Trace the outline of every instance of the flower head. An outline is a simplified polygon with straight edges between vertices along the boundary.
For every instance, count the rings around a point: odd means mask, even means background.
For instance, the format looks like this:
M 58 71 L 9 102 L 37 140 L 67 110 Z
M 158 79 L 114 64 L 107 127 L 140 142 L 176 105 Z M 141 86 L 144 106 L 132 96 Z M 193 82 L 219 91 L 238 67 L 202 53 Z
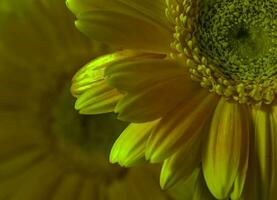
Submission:
M 63 0 L 27 0 L 18 1 L 2 0 L 0 4 L 0 87 L 1 91 L 0 108 L 0 199 L 40 200 L 44 199 L 71 200 L 92 200 L 105 199 L 109 200 L 150 199 L 165 200 L 170 198 L 161 190 L 156 180 L 156 168 L 140 167 L 129 169 L 119 167 L 108 163 L 107 151 L 116 136 L 127 125 L 118 121 L 113 114 L 109 114 L 98 116 L 80 116 L 73 108 L 74 99 L 70 94 L 70 81 L 73 73 L 90 58 L 107 51 L 105 46 L 91 41 L 81 34 L 74 28 L 72 15 L 66 8 Z
M 202 189 L 208 187 L 215 199 L 274 199 L 274 191 L 276 187 L 276 139 L 277 115 L 275 95 L 277 91 L 276 32 L 276 19 L 277 3 L 273 0 L 164 0 L 136 0 L 104 1 L 67 0 L 68 7 L 77 15 L 76 27 L 84 33 L 94 39 L 105 42 L 123 50 L 93 60 L 75 75 L 72 86 L 73 95 L 77 96 L 76 108 L 83 114 L 93 114 L 114 111 L 121 120 L 132 122 L 124 131 L 113 146 L 110 157 L 111 162 L 117 162 L 124 166 L 132 166 L 147 160 L 153 163 L 163 162 L 160 180 L 162 188 L 168 188 L 182 179 L 187 179 L 200 167 L 200 177 L 204 176 L 205 181 L 193 180 L 202 183 Z M 197 192 L 193 198 L 204 199 Z

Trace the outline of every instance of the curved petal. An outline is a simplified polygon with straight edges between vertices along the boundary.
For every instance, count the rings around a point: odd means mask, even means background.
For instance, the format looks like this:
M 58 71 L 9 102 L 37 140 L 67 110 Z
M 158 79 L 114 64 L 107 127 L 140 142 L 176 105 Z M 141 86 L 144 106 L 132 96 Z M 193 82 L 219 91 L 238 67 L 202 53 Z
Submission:
M 77 72 L 72 81 L 71 91 L 73 96 L 77 97 L 75 108 L 80 111 L 81 114 L 96 114 L 109 112 L 113 112 L 117 103 L 122 96 L 118 91 L 111 86 L 109 86 L 105 79 L 105 71 L 108 66 L 117 63 L 117 62 L 135 59 L 151 58 L 160 57 L 160 54 L 156 54 L 130 50 L 126 50 L 103 56 L 91 61 Z
M 205 181 L 202 171 L 200 171 L 200 173 L 198 175 L 196 183 L 195 188 L 194 194 L 192 200 L 213 200 L 217 199 L 213 197 L 208 188 Z
M 182 78 L 186 81 L 185 86 L 189 84 L 193 84 L 193 82 L 189 79 L 189 75 L 186 68 L 181 64 L 173 60 L 161 59 L 164 55 L 159 55 L 158 53 L 156 58 L 126 60 L 112 64 L 106 69 L 105 73 L 108 83 L 117 88 L 121 91 L 130 92 L 130 93 L 146 89 L 156 84 L 167 81 L 174 78 Z
M 157 123 L 157 121 L 152 121 L 154 122 L 150 122 L 139 124 L 130 124 L 121 134 L 113 146 L 110 155 L 110 163 L 114 163 L 118 162 L 121 166 L 129 167 L 135 165 L 144 161 L 145 146 L 147 139 L 149 136 L 153 128 Z
M 243 193 L 247 175 L 248 168 L 249 162 L 249 142 L 250 138 L 249 137 L 249 133 L 245 133 L 246 135 L 245 144 L 245 151 L 240 152 L 242 153 L 240 160 L 240 165 L 238 170 L 238 174 L 234 182 L 233 189 L 230 195 L 231 199 L 235 200 L 240 199 Z
M 251 181 L 253 185 L 256 185 L 257 189 L 257 195 L 258 199 L 269 199 L 272 192 L 276 167 L 275 149 L 276 147 L 275 140 L 276 142 L 276 123 L 274 115 L 274 109 L 272 113 L 269 108 L 260 108 L 262 109 L 253 110 L 254 133 L 254 140 L 252 152 L 253 151 L 255 152 L 253 160 L 253 171 L 252 178 L 255 181 Z
M 199 165 L 201 160 L 201 140 L 202 142 L 201 134 L 202 136 L 201 131 L 199 131 L 182 146 L 180 150 L 178 150 L 175 154 L 171 156 L 166 160 L 164 161 L 161 172 L 160 180 L 160 184 L 163 189 L 167 189 L 171 187 L 181 180 L 184 179 L 184 180 L 188 178 L 192 173 Z
M 77 111 L 78 109 L 80 114 L 99 114 L 104 113 L 113 112 L 118 102 L 122 97 L 122 94 L 120 93 L 115 89 L 111 87 L 110 87 L 104 80 L 92 85 L 93 87 L 88 90 L 78 97 L 78 98 L 75 104 L 75 108 Z
M 209 117 L 218 101 L 216 96 L 203 89 L 200 89 L 187 94 L 187 99 L 184 100 L 183 103 L 177 106 L 165 116 L 153 131 L 149 139 L 147 144 L 146 155 L 146 159 L 148 159 L 152 162 L 158 162 L 162 161 L 177 151 L 181 147 L 196 133 L 201 129 L 205 122 Z
M 175 200 L 191 200 L 193 197 L 195 192 L 195 188 L 197 184 L 198 178 L 200 171 L 199 165 L 190 175 L 190 176 L 185 179 L 182 180 L 173 187 L 168 190 L 167 190 L 172 198 Z
M 242 161 L 242 156 L 247 149 L 249 129 L 249 123 L 246 108 L 242 105 L 227 102 L 224 98 L 221 98 L 216 108 L 211 124 L 206 148 L 203 152 L 203 170 L 205 179 L 210 190 L 215 197 L 219 199 L 224 199 L 229 197 L 231 191 L 235 181 L 239 174 L 239 169 Z
M 129 121 L 138 123 L 155 120 L 163 116 L 172 109 L 190 94 L 194 92 L 199 86 L 198 84 L 193 82 L 190 84 L 186 85 L 186 80 L 182 77 L 180 78 L 176 78 L 150 86 L 146 90 L 138 91 L 133 93 L 129 93 L 120 100 L 115 109 L 115 112 L 119 113 L 118 118 L 125 121 Z
M 272 109 L 270 119 L 271 125 L 271 129 L 272 143 L 271 141 L 272 149 L 272 169 L 271 167 L 272 173 L 271 172 L 272 177 L 272 182 L 270 190 L 270 198 L 272 199 L 276 198 L 277 194 L 277 153 L 276 155 L 277 149 L 277 106 L 274 106 Z
M 168 29 L 168 21 L 165 14 L 166 5 L 164 0 L 150 0 L 152 1 L 146 0 L 95 0 L 91 1 L 87 0 L 67 0 L 66 3 L 70 10 L 77 16 L 81 13 L 93 10 L 104 10 L 115 11 L 121 13 L 129 14 L 135 16 L 143 18 L 151 19 L 165 28 Z
M 104 79 L 105 79 L 105 71 L 108 66 L 113 65 L 119 62 L 126 62 L 131 60 L 138 59 L 160 58 L 163 55 L 150 53 L 140 51 L 126 50 L 122 51 L 119 51 L 112 54 L 108 54 L 103 56 L 101 56 L 91 61 L 79 70 L 75 75 L 72 80 L 71 93 L 72 91 L 73 96 L 77 97 L 86 91 L 94 86 L 94 84 Z
M 168 52 L 170 48 L 171 36 L 170 32 L 154 22 L 150 20 L 143 19 L 138 17 L 127 14 L 117 12 L 113 11 L 101 10 L 97 10 L 93 11 L 89 11 L 82 13 L 77 16 L 78 19 L 75 24 L 78 29 L 85 34 L 95 40 L 112 45 L 118 48 L 128 48 L 139 49 L 158 52 Z

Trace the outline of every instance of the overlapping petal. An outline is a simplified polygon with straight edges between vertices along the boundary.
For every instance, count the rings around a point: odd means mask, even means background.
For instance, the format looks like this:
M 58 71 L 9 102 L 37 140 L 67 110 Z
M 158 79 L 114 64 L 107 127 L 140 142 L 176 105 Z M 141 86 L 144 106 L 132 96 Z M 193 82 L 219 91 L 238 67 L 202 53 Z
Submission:
M 122 133 L 113 146 L 112 150 L 110 154 L 110 160 L 113 164 L 114 163 L 118 162 L 120 165 L 128 167 L 142 162 L 145 160 L 144 158 L 146 142 L 153 128 L 157 123 L 157 121 L 152 121 L 154 122 L 150 122 L 138 124 L 132 124 L 127 127 Z
M 94 39 L 102 42 L 111 44 L 119 48 L 135 48 L 139 49 L 155 51 L 160 52 L 167 52 L 169 48 L 170 35 L 159 26 L 153 23 L 125 14 L 118 13 L 111 11 L 94 11 L 92 12 L 87 12 L 79 15 L 78 19 L 76 22 L 76 27 L 88 36 Z M 158 32 L 162 33 L 158 35 L 155 34 Z
M 162 0 L 149 1 L 141 0 L 134 1 L 126 0 L 122 0 L 118 1 L 114 0 L 105 1 L 101 0 L 91 1 L 84 1 L 68 0 L 67 3 L 68 7 L 74 12 L 78 19 L 75 24 L 80 30 L 94 39 L 114 45 L 118 47 L 142 49 L 156 51 L 168 51 L 171 37 L 168 24 L 164 14 L 165 4 Z
M 71 91 L 74 96 L 78 98 L 74 107 L 78 110 L 83 114 L 96 114 L 110 112 L 114 111 L 117 102 L 121 99 L 122 95 L 118 90 L 113 87 L 109 85 L 105 79 L 105 72 L 106 68 L 115 64 L 129 60 L 136 60 L 136 59 L 161 57 L 163 55 L 136 51 L 126 50 L 124 51 L 120 51 L 113 54 L 109 54 L 98 58 L 92 61 L 83 67 L 74 77 L 72 81 Z
M 132 121 L 137 123 L 154 120 L 163 116 L 181 102 L 192 94 L 195 90 L 200 89 L 199 85 L 192 81 L 188 76 L 187 69 L 175 61 L 164 59 L 159 59 L 144 59 L 119 62 L 108 67 L 106 71 L 107 81 L 113 86 L 119 89 L 119 90 L 127 93 L 119 102 L 116 107 L 115 111 L 119 113 L 118 117 L 122 120 Z
M 252 150 L 252 159 L 250 175 L 254 177 L 249 177 L 252 183 L 247 183 L 253 185 L 255 189 L 255 193 L 258 199 L 269 199 L 273 198 L 269 196 L 273 195 L 272 194 L 274 186 L 274 181 L 276 185 L 276 181 L 274 179 L 276 175 L 276 142 L 276 123 L 274 115 L 274 108 L 272 111 L 267 107 L 262 107 L 261 109 L 257 109 L 253 110 L 254 135 L 253 139 Z
M 119 51 L 114 53 L 101 56 L 91 61 L 79 70 L 75 75 L 72 80 L 72 82 L 71 91 L 74 96 L 77 97 L 85 92 L 89 89 L 93 87 L 96 83 L 105 79 L 105 71 L 108 66 L 115 64 L 119 62 L 123 62 L 125 61 L 143 58 L 156 58 L 163 57 L 163 55 L 159 54 L 150 53 L 139 51 L 129 50 L 125 50 L 123 51 Z
M 198 133 L 196 133 L 174 154 L 164 161 L 163 166 L 161 171 L 160 184 L 162 188 L 166 189 L 171 187 L 181 180 L 183 179 L 187 179 L 199 165 L 201 161 L 201 146 L 202 140 L 201 136 L 202 136 L 201 131 L 198 131 Z
M 115 89 L 111 87 L 103 80 L 97 84 L 94 84 L 92 88 L 88 90 L 83 94 L 79 96 L 75 104 L 75 109 L 79 110 L 80 115 L 81 114 L 99 114 L 104 113 L 113 112 L 115 108 L 118 101 L 122 98 L 122 94 L 120 93 Z
M 206 121 L 210 116 L 213 111 L 216 104 L 218 100 L 217 97 L 212 94 L 210 94 L 206 91 L 201 89 L 199 90 L 192 90 L 191 93 L 187 93 L 187 98 L 183 99 L 183 103 L 177 106 L 163 117 L 161 121 L 153 131 L 148 141 L 147 145 L 146 154 L 146 158 L 153 162 L 158 162 L 162 161 L 174 153 L 179 149 L 198 131 L 202 128 Z
M 219 199 L 223 199 L 228 198 L 233 187 L 235 181 L 239 181 L 239 184 L 243 184 L 243 181 L 240 181 L 240 171 L 244 169 L 244 167 L 240 168 L 241 165 L 244 166 L 244 159 L 247 159 L 246 153 L 249 147 L 248 146 L 249 122 L 246 108 L 242 105 L 227 102 L 226 100 L 222 98 L 217 106 L 211 123 L 206 147 L 203 151 L 203 168 L 205 179 L 210 190 L 215 197 Z
M 135 16 L 151 19 L 159 24 L 163 25 L 163 26 L 167 27 L 167 19 L 165 15 L 164 14 L 164 10 L 166 6 L 164 1 L 162 0 L 155 0 L 151 1 L 145 0 L 95 0 L 91 1 L 87 0 L 67 0 L 66 2 L 69 8 L 75 15 L 92 10 L 106 10 L 129 14 Z

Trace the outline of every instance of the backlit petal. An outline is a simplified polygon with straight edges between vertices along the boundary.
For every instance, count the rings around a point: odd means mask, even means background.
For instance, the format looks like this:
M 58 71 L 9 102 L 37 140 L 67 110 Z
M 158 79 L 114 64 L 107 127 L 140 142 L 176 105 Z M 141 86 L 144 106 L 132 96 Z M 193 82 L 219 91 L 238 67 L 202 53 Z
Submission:
M 206 90 L 200 89 L 187 94 L 187 99 L 181 104 L 167 114 L 153 131 L 147 143 L 146 158 L 153 162 L 157 162 L 161 161 L 165 159 L 177 151 L 181 147 L 196 133 L 201 129 L 205 122 L 209 117 L 218 101 L 216 96 L 207 92 Z
M 115 112 L 119 113 L 118 118 L 122 120 L 134 122 L 139 123 L 154 120 L 159 118 L 163 116 L 181 102 L 192 93 L 194 93 L 199 87 L 197 84 L 190 81 L 186 81 L 186 78 L 180 77 L 176 78 L 150 86 L 142 91 L 138 91 L 133 93 L 129 93 L 120 100 L 116 107 Z M 191 82 L 193 84 L 188 84 L 187 82 Z
M 181 180 L 183 179 L 187 179 L 192 173 L 199 165 L 201 160 L 201 142 L 202 140 L 201 135 L 201 131 L 197 133 L 182 146 L 175 154 L 171 156 L 166 160 L 164 161 L 161 173 L 160 182 L 161 187 L 164 189 L 171 187 Z
M 72 84 L 71 91 L 73 95 L 77 97 L 81 94 L 85 92 L 87 90 L 93 87 L 94 84 L 104 79 L 105 74 L 104 73 L 107 67 L 107 66 L 112 65 L 118 62 L 121 62 L 135 59 L 152 58 L 161 57 L 161 55 L 160 54 L 156 54 L 138 51 L 129 50 L 125 50 L 123 51 L 119 51 L 112 54 L 108 54 L 97 58 L 91 61 L 79 70 L 75 75 L 72 80 Z
M 150 19 L 163 27 L 168 28 L 168 21 L 166 17 L 164 12 L 166 7 L 164 0 L 151 0 L 153 1 L 145 0 L 95 0 L 91 1 L 87 0 L 67 0 L 66 3 L 70 10 L 77 16 L 81 13 L 94 10 L 101 10 L 116 11 L 116 12 L 128 14 L 150 20 Z
M 114 163 L 118 162 L 121 166 L 129 167 L 135 165 L 144 161 L 145 147 L 146 142 L 153 128 L 157 123 L 157 121 L 153 121 L 155 122 L 150 122 L 139 124 L 132 124 L 127 127 L 120 136 L 115 143 L 110 154 L 110 162 Z
M 159 52 L 168 52 L 170 48 L 171 34 L 168 30 L 156 23 L 151 20 L 144 19 L 139 17 L 130 15 L 131 14 L 120 13 L 115 11 L 99 10 L 89 11 L 81 13 L 77 16 L 76 27 L 82 32 L 93 39 L 102 42 L 112 45 L 118 48 L 132 48 L 145 50 Z
M 105 74 L 107 77 L 109 84 L 117 88 L 122 91 L 131 92 L 135 92 L 139 90 L 146 89 L 156 84 L 167 81 L 170 79 L 185 77 L 182 79 L 187 79 L 185 85 L 192 84 L 194 83 L 189 80 L 189 76 L 186 67 L 181 64 L 173 60 L 161 59 L 165 56 L 157 54 L 156 58 L 125 60 L 110 65 L 106 70 Z
M 203 168 L 205 179 L 210 190 L 216 198 L 221 199 L 228 198 L 232 189 L 234 182 L 239 174 L 239 169 L 242 161 L 241 160 L 242 155 L 246 154 L 242 151 L 247 151 L 249 124 L 247 116 L 247 111 L 245 107 L 236 103 L 230 103 L 222 98 L 216 108 L 212 121 L 206 148 L 203 152 Z
M 256 183 L 258 188 L 257 196 L 261 199 L 270 199 L 270 195 L 273 186 L 274 176 L 276 168 L 275 161 L 275 145 L 276 128 L 274 116 L 274 111 L 272 114 L 268 108 L 262 108 L 253 111 L 253 117 L 254 127 L 255 133 L 253 151 L 255 152 L 254 163 L 253 162 L 256 179 Z

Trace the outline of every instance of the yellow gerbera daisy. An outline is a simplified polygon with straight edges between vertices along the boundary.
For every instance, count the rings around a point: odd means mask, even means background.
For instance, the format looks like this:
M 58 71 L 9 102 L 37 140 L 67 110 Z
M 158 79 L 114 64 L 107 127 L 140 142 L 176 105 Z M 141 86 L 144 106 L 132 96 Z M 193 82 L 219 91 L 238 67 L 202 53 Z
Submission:
M 142 199 L 155 200 L 169 200 L 168 195 L 161 191 L 156 178 L 156 168 L 140 167 L 129 169 L 122 168 L 108 163 L 107 151 L 114 139 L 126 125 L 116 120 L 115 116 L 110 114 L 91 117 L 83 117 L 77 114 L 73 107 L 74 100 L 70 93 L 70 81 L 73 73 L 91 57 L 103 53 L 103 46 L 91 42 L 75 29 L 73 23 L 74 19 L 67 9 L 63 0 L 24 0 L 20 1 L 0 0 L 0 88 L 1 92 L 0 109 L 0 200 L 27 200 L 118 200 Z
M 276 53 L 277 41 L 276 37 L 277 29 L 277 2 L 272 0 L 128 0 L 67 0 L 68 7 L 77 15 L 76 27 L 92 38 L 125 50 L 101 57 L 91 62 L 78 72 L 73 79 L 72 92 L 77 98 L 76 107 L 82 114 L 92 114 L 110 111 L 118 112 L 118 118 L 133 123 L 123 132 L 114 145 L 110 157 L 112 163 L 117 162 L 124 166 L 131 166 L 145 159 L 153 163 L 164 162 L 160 179 L 162 188 L 168 188 L 183 178 L 188 177 L 199 165 L 211 194 L 218 199 L 274 199 L 276 187 L 276 157 L 277 111 L 275 96 L 277 89 L 277 81 L 276 77 L 277 67 Z

